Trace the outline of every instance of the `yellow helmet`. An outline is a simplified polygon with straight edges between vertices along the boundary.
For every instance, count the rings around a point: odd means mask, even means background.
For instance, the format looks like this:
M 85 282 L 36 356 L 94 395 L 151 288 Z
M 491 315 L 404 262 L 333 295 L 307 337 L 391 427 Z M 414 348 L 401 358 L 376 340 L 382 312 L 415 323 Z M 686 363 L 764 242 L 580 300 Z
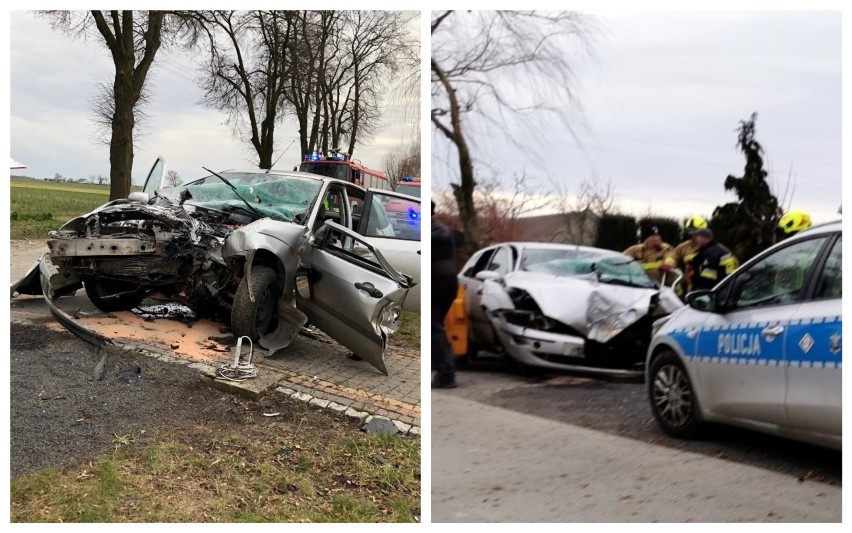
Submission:
M 708 225 L 707 221 L 701 215 L 696 215 L 686 220 L 684 224 L 684 231 L 688 234 L 701 229 L 707 229 Z
M 809 214 L 801 210 L 794 210 L 785 214 L 779 221 L 779 227 L 787 234 L 791 234 L 809 228 L 811 225 L 811 220 Z

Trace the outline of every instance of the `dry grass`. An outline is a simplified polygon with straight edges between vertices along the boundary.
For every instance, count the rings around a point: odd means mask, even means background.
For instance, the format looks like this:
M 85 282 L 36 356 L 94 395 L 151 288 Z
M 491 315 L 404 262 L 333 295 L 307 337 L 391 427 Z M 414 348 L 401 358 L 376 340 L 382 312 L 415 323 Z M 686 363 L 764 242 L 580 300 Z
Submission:
M 115 435 L 115 453 L 68 472 L 50 470 L 11 481 L 11 520 L 15 522 L 418 522 L 420 510 L 420 440 L 409 437 L 366 435 L 348 426 L 308 430 L 283 423 L 252 427 L 238 431 L 201 427 L 189 432 L 163 433 L 145 445 L 138 445 L 125 436 Z

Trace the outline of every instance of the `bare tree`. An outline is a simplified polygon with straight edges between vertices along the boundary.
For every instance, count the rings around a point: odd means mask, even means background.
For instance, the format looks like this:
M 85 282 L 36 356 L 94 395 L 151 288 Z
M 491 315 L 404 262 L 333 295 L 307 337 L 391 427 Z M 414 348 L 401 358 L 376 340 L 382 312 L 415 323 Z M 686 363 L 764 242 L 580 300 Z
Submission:
M 399 65 L 415 54 L 419 44 L 409 37 L 407 25 L 417 13 L 394 11 L 322 11 L 301 13 L 295 37 L 290 43 L 293 66 L 290 70 L 290 88 L 287 95 L 299 123 L 302 153 L 308 153 L 314 150 L 346 149 L 350 155 L 354 154 L 357 144 L 365 141 L 373 135 L 381 118 L 381 100 L 392 80 L 392 75 Z
M 161 46 L 166 18 L 166 11 L 111 11 L 72 12 L 68 11 L 46 11 L 39 14 L 50 18 L 52 27 L 73 36 L 84 36 L 99 35 L 109 50 L 115 67 L 115 74 L 111 88 L 107 86 L 94 106 L 99 119 L 108 123 L 110 132 L 109 151 L 111 187 L 110 199 L 126 198 L 130 191 L 134 150 L 134 133 L 140 104 L 144 102 L 144 89 L 152 63 Z
M 419 45 L 408 36 L 407 24 L 414 17 L 414 12 L 359 10 L 344 13 L 342 31 L 347 37 L 346 41 L 347 49 L 346 59 L 352 77 L 346 99 L 342 108 L 349 117 L 348 152 L 353 154 L 357 143 L 369 138 L 374 134 L 381 115 L 379 107 L 381 96 L 392 74 L 400 65 L 401 59 L 410 55 L 409 51 Z M 330 92 L 329 96 L 339 94 Z
M 178 172 L 172 169 L 167 171 L 165 177 L 165 185 L 168 187 L 175 187 L 181 184 L 183 181 Z
M 201 11 L 185 13 L 204 37 L 208 54 L 201 86 L 204 91 L 204 102 L 209 106 L 225 113 L 236 135 L 251 145 L 257 155 L 259 168 L 271 168 L 273 161 L 275 127 L 284 113 L 286 83 L 290 62 L 287 55 L 291 52 L 290 42 L 295 25 L 293 12 L 271 11 Z
M 421 174 L 421 161 L 420 138 L 418 135 L 414 142 L 406 146 L 402 146 L 388 153 L 385 158 L 385 171 L 392 189 L 395 189 L 397 184 L 405 177 L 419 177 Z
M 555 196 L 555 207 L 563 218 L 563 228 L 553 236 L 553 240 L 591 246 L 595 239 L 597 231 L 597 223 L 604 215 L 618 212 L 615 202 L 615 187 L 610 181 L 602 182 L 593 175 L 582 180 L 574 196 L 561 182 L 554 182 Z
M 471 141 L 463 117 L 474 115 L 492 125 L 491 132 L 509 134 L 502 123 L 508 114 L 518 114 L 548 110 L 564 114 L 553 102 L 564 104 L 574 101 L 571 55 L 566 48 L 566 39 L 585 38 L 590 18 L 571 12 L 497 11 L 457 12 L 445 11 L 434 13 L 431 24 L 432 46 L 431 70 L 432 100 L 431 118 L 434 128 L 453 145 L 458 159 L 459 182 L 451 184 L 463 223 L 468 251 L 478 248 L 480 239 L 474 196 L 476 186 Z
M 504 188 L 505 179 L 499 176 L 480 180 L 474 198 L 474 207 L 482 228 L 479 238 L 482 246 L 514 240 L 517 238 L 524 217 L 539 210 L 552 208 L 552 199 L 543 185 L 535 183 L 529 175 L 523 173 L 511 176 L 512 188 L 507 192 Z M 451 226 L 465 228 L 464 222 L 458 209 L 458 203 L 451 192 L 439 191 L 432 196 L 440 207 L 439 211 L 443 216 L 442 220 L 451 222 Z

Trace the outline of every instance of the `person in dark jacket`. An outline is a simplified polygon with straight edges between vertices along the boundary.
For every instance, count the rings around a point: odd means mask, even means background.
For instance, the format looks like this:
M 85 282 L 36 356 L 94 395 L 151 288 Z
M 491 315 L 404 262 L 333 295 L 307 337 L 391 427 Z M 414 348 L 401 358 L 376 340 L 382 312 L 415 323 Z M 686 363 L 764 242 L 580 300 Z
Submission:
M 457 232 L 434 219 L 435 203 L 432 202 L 431 243 L 432 248 L 431 271 L 432 286 L 431 295 L 431 311 L 432 369 L 435 373 L 432 383 L 432 388 L 453 388 L 457 386 L 455 379 L 455 361 L 446 336 L 444 321 L 457 294 L 458 286 L 456 256 L 456 249 L 458 238 Z
M 729 249 L 716 241 L 710 229 L 704 228 L 693 233 L 693 237 L 698 249 L 692 260 L 691 267 L 692 271 L 691 286 L 693 290 L 711 289 L 737 268 L 738 262 L 736 258 Z

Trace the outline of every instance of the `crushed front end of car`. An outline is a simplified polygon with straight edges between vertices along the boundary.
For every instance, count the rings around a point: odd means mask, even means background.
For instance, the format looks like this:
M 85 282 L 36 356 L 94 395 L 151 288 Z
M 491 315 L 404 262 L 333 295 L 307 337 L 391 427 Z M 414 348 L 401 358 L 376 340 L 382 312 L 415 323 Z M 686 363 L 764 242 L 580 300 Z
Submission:
M 62 286 L 68 290 L 83 287 L 94 305 L 105 312 L 128 310 L 136 306 L 154 290 L 168 297 L 177 299 L 196 309 L 227 310 L 229 299 L 226 292 L 233 291 L 233 276 L 221 256 L 222 243 L 231 231 L 231 221 L 197 210 L 192 217 L 182 206 L 162 200 L 154 204 L 117 200 L 109 203 L 86 215 L 73 219 L 58 230 L 50 232 L 48 243 L 51 261 L 63 279 Z
M 635 377 L 642 377 L 645 352 L 650 340 L 652 323 L 655 317 L 668 314 L 681 305 L 674 295 L 661 297 L 660 289 L 618 286 L 599 282 L 594 278 L 569 278 L 540 273 L 517 271 L 496 280 L 486 280 L 482 287 L 482 304 L 505 353 L 518 362 L 531 366 Z

